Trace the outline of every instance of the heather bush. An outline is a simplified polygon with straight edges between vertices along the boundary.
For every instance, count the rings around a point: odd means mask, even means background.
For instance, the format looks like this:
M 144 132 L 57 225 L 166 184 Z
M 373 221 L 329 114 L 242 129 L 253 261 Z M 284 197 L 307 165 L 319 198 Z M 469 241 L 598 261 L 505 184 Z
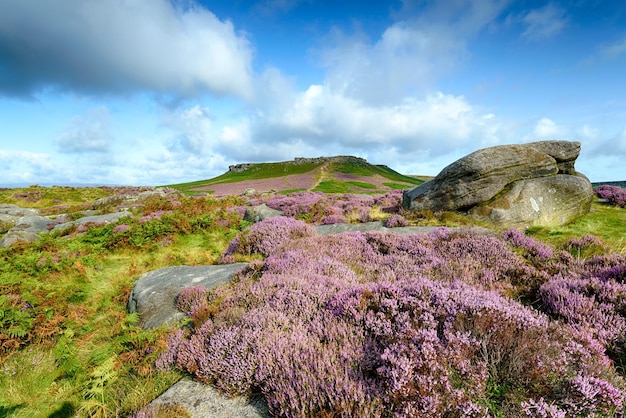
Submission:
M 604 185 L 596 187 L 595 192 L 599 198 L 604 199 L 611 205 L 618 206 L 623 208 L 626 207 L 626 189 L 618 186 Z
M 399 227 L 403 227 L 408 225 L 408 221 L 401 215 L 397 214 L 394 214 L 387 218 L 383 223 L 385 227 L 390 228 Z
M 438 230 L 429 234 L 403 236 L 379 233 L 350 233 L 317 237 L 304 223 L 288 218 L 274 218 L 251 226 L 229 252 L 258 252 L 266 257 L 235 277 L 232 284 L 208 293 L 208 303 L 214 307 L 208 320 L 189 331 L 176 330 L 158 366 L 175 366 L 230 393 L 263 392 L 272 413 L 282 416 L 517 416 L 604 416 L 622 412 L 624 381 L 616 374 L 603 344 L 619 333 L 621 314 L 604 306 L 621 300 L 621 293 L 610 299 L 616 279 L 602 280 L 597 277 L 601 273 L 621 278 L 620 257 L 586 263 L 552 253 L 552 249 L 509 231 L 506 242 L 495 236 Z M 595 283 L 603 301 L 580 305 L 587 313 L 565 320 L 570 311 L 548 306 L 550 288 L 560 289 L 554 270 L 557 264 L 567 267 L 563 273 Z M 545 281 L 542 290 L 547 314 L 509 298 L 516 286 L 539 277 Z M 596 311 L 611 316 L 614 328 L 608 329 L 608 317 L 594 316 Z M 594 327 L 598 318 L 603 319 L 604 332 Z M 566 288 L 572 293 L 584 291 L 583 287 Z
M 310 226 L 303 222 L 292 218 L 280 216 L 267 219 L 256 223 L 249 227 L 238 237 L 230 243 L 228 248 L 224 254 L 225 257 L 236 252 L 244 254 L 251 254 L 258 253 L 265 256 L 268 256 L 281 247 L 293 240 L 307 236 L 311 236 L 315 234 L 315 230 Z

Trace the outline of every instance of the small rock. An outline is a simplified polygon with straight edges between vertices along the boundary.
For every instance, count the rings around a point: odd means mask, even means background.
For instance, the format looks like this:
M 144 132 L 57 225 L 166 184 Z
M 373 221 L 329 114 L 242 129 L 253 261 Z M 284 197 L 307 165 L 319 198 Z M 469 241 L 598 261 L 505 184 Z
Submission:
M 282 211 L 270 208 L 266 204 L 262 204 L 257 206 L 247 208 L 244 215 L 244 220 L 251 222 L 257 222 L 273 217 L 282 216 L 283 212 Z

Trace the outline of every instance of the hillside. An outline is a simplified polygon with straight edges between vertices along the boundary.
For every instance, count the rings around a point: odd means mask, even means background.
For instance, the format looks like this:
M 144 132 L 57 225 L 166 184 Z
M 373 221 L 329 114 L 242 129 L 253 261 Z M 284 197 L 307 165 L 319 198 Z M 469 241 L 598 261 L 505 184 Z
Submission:
M 228 172 L 214 178 L 187 183 L 168 185 L 189 194 L 210 193 L 217 196 L 239 194 L 248 189 L 253 189 L 259 192 L 273 191 L 283 193 L 302 191 L 317 191 L 329 193 L 364 193 L 369 194 L 382 193 L 396 189 L 408 189 L 422 183 L 423 180 L 401 174 L 384 165 L 374 165 L 361 158 L 350 156 L 336 156 L 334 157 L 306 158 L 297 158 L 291 161 L 266 163 L 250 163 L 231 166 Z

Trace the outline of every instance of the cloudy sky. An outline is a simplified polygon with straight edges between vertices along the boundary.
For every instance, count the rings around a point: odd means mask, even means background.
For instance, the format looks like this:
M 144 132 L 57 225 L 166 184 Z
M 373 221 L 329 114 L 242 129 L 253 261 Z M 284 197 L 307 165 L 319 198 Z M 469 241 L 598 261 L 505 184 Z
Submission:
M 598 0 L 559 1 L 489 0 L 336 0 L 0 0 L 0 186 L 27 184 L 102 184 L 159 185 L 210 178 L 225 172 L 230 164 L 289 160 L 298 157 L 355 155 L 407 174 L 433 175 L 461 156 L 487 146 L 551 139 L 577 140 L 583 144 L 577 168 L 593 181 L 626 180 L 626 2 Z

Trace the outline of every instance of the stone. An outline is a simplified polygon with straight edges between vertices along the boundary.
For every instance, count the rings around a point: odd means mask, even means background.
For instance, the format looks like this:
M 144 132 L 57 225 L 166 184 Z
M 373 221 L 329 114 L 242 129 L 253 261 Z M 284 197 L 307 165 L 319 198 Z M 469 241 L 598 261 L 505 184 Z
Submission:
M 523 180 L 515 183 L 507 190 L 493 199 L 475 207 L 468 214 L 479 220 L 487 221 L 499 227 L 516 228 L 524 229 L 537 226 L 544 227 L 564 225 L 589 212 L 593 200 L 595 196 L 590 181 L 585 177 L 560 174 L 555 176 Z
M 4 235 L 0 241 L 0 247 L 7 248 L 14 245 L 18 243 L 30 243 L 39 240 L 39 235 L 33 232 L 17 230 L 12 229 Z
M 419 211 L 423 210 L 440 211 L 464 211 L 495 196 L 507 185 L 513 182 L 529 178 L 540 177 L 558 174 L 558 167 L 555 158 L 530 146 L 524 145 L 504 145 L 479 150 L 460 159 L 446 167 L 434 178 L 409 191 L 405 191 L 403 197 L 403 204 L 405 208 Z
M 56 225 L 54 228 L 56 230 L 64 230 L 72 226 L 77 225 L 84 225 L 89 223 L 98 224 L 107 224 L 116 222 L 120 219 L 124 217 L 132 216 L 131 212 L 125 211 L 120 211 L 122 212 L 117 212 L 100 215 L 85 216 L 76 220 Z
M 546 154 L 551 156 L 556 160 L 559 171 L 559 174 L 565 174 L 576 175 L 574 164 L 580 153 L 581 143 L 573 141 L 540 141 L 526 144 L 526 145 Z
M 229 283 L 234 274 L 246 267 L 248 263 L 235 263 L 226 265 L 190 266 L 174 266 L 148 272 L 137 279 L 128 301 L 127 308 L 130 313 L 139 312 L 141 326 L 145 329 L 157 328 L 163 325 L 169 325 L 185 318 L 184 314 L 176 309 L 175 301 L 181 289 L 192 286 L 204 286 L 209 289 Z
M 180 192 L 174 189 L 168 188 L 151 188 L 151 189 L 136 193 L 109 196 L 95 200 L 92 206 L 96 209 L 101 209 L 113 206 L 126 208 L 135 205 L 141 204 L 151 197 L 166 197 L 180 194 Z
M 594 196 L 592 185 L 586 177 L 575 170 L 575 162 L 580 153 L 580 143 L 567 141 L 541 141 L 518 145 L 506 145 L 482 149 L 460 159 L 446 167 L 434 179 L 403 193 L 403 206 L 408 209 L 422 211 L 459 211 L 479 220 L 504 228 L 527 228 L 531 226 L 561 226 L 589 212 Z
M 270 417 L 267 405 L 261 395 L 246 398 L 242 396 L 230 397 L 223 394 L 213 387 L 187 378 L 183 378 L 154 400 L 150 405 L 176 405 L 184 407 L 192 418 L 230 418 L 234 417 L 245 418 L 261 418 Z
M 264 204 L 259 205 L 247 208 L 244 215 L 244 220 L 255 223 L 272 217 L 282 216 L 283 212 L 279 210 L 273 209 Z

